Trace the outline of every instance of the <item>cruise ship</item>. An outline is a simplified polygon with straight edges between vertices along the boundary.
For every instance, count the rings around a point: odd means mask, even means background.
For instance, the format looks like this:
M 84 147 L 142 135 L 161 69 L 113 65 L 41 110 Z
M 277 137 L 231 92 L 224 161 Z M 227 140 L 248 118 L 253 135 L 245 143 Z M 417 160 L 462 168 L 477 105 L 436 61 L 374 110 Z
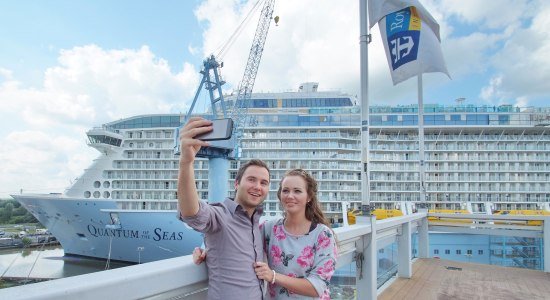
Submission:
M 525 213 L 548 214 L 550 199 L 550 108 L 519 108 L 508 105 L 494 106 L 459 105 L 454 106 L 424 105 L 424 141 L 418 139 L 418 105 L 392 106 L 371 106 L 370 111 L 370 151 L 369 156 L 370 200 L 376 207 L 375 214 L 382 218 L 412 213 L 418 203 L 427 204 L 431 210 L 478 213 Z M 178 157 L 173 153 L 175 132 L 184 116 L 176 114 L 136 116 L 105 124 L 87 131 L 90 146 L 98 150 L 100 155 L 93 163 L 63 194 L 36 195 L 30 194 L 12 195 L 58 238 L 66 254 L 133 262 L 148 262 L 187 254 L 202 243 L 202 236 L 176 218 Z M 279 180 L 288 168 L 305 168 L 319 181 L 319 197 L 323 209 L 336 227 L 347 222 L 345 212 L 361 208 L 361 170 L 360 105 L 355 97 L 339 91 L 319 91 L 319 83 L 309 82 L 301 85 L 297 91 L 276 93 L 255 93 L 247 102 L 249 121 L 244 130 L 241 160 L 230 162 L 228 188 L 229 192 L 241 161 L 258 158 L 267 162 L 272 172 L 270 191 L 264 205 L 264 212 L 267 217 L 279 215 L 281 211 L 276 194 Z M 199 158 L 195 164 L 198 193 L 201 199 L 208 200 L 208 160 Z M 425 150 L 424 160 L 419 159 L 419 149 L 422 142 Z M 235 99 L 227 95 L 229 103 Z

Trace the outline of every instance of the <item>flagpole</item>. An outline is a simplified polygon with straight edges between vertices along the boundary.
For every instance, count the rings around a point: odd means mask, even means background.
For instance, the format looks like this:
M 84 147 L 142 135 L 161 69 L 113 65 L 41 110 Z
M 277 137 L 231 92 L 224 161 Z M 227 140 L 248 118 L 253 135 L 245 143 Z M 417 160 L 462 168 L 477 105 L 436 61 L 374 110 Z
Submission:
M 361 210 L 364 215 L 371 215 L 370 202 L 369 168 L 368 164 L 369 158 L 369 113 L 368 88 L 368 44 L 370 40 L 367 5 L 367 0 L 360 0 L 360 70 L 361 110 L 361 201 Z
M 424 117 L 423 95 L 423 91 L 422 72 L 417 76 L 418 80 L 418 130 L 419 152 L 419 165 L 420 197 L 419 201 L 421 208 L 427 208 L 426 190 L 425 181 L 425 153 L 424 122 L 423 115 Z
M 365 299 L 377 299 L 377 267 L 378 263 L 377 256 L 378 249 L 377 245 L 376 226 L 376 217 L 372 214 L 372 210 L 370 205 L 369 166 L 369 112 L 368 89 L 368 44 L 370 40 L 368 16 L 368 5 L 367 0 L 360 0 L 360 56 L 361 122 L 361 189 L 362 193 L 361 206 L 362 216 L 356 217 L 357 223 L 370 224 L 371 234 L 357 245 L 359 255 L 357 259 L 361 264 L 361 268 L 357 267 L 357 295 Z

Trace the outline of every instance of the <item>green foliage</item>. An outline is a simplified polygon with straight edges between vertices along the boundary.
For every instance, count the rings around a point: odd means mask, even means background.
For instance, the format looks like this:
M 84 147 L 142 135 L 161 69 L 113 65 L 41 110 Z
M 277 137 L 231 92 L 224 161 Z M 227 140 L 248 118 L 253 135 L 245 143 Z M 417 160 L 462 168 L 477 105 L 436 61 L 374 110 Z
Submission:
M 22 243 L 23 243 L 25 247 L 31 244 L 32 242 L 32 240 L 31 239 L 27 237 L 23 237 L 22 239 Z
M 0 224 L 11 224 L 34 223 L 38 223 L 38 221 L 22 206 L 16 201 L 12 199 L 6 200 L 0 200 Z

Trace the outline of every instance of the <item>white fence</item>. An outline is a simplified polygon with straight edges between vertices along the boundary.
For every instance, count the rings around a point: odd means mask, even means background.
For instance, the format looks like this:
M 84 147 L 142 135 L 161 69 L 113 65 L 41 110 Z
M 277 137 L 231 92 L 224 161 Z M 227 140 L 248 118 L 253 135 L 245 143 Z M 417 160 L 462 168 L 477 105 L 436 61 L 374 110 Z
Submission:
M 190 255 L 170 259 L 88 274 L 4 289 L 0 290 L 0 299 L 18 300 L 23 299 L 76 299 L 80 300 L 93 299 L 206 299 L 207 273 L 204 264 L 200 266 L 194 265 Z M 411 239 L 413 233 L 418 232 L 418 249 L 419 257 L 428 258 L 428 224 L 427 213 L 423 212 L 405 216 L 377 221 L 373 218 L 358 217 L 358 224 L 335 229 L 339 245 L 338 268 L 359 261 L 356 280 L 358 299 L 376 299 L 378 292 L 376 278 L 378 250 L 397 241 L 398 253 L 398 261 L 397 272 L 399 277 L 411 278 L 412 274 L 412 258 Z M 430 223 L 430 230 L 451 230 L 465 232 L 474 230 L 489 231 L 493 234 L 506 234 L 511 231 L 544 237 L 544 259 L 550 248 L 550 218 L 541 216 L 498 216 L 474 215 L 430 214 L 430 217 L 440 218 Z M 527 221 L 545 220 L 544 225 L 528 226 Z M 550 272 L 550 260 L 545 259 L 544 272 Z M 464 222 L 465 219 L 472 222 Z

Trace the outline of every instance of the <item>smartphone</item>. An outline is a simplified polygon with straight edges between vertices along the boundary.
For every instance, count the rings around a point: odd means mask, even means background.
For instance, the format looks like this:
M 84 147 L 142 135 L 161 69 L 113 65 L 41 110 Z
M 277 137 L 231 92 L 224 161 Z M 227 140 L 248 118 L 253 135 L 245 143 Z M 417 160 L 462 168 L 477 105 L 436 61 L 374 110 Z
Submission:
M 206 141 L 225 140 L 230 139 L 232 134 L 233 128 L 233 120 L 230 118 L 226 118 L 222 119 L 216 119 L 212 121 L 213 130 L 196 136 L 194 138 Z

